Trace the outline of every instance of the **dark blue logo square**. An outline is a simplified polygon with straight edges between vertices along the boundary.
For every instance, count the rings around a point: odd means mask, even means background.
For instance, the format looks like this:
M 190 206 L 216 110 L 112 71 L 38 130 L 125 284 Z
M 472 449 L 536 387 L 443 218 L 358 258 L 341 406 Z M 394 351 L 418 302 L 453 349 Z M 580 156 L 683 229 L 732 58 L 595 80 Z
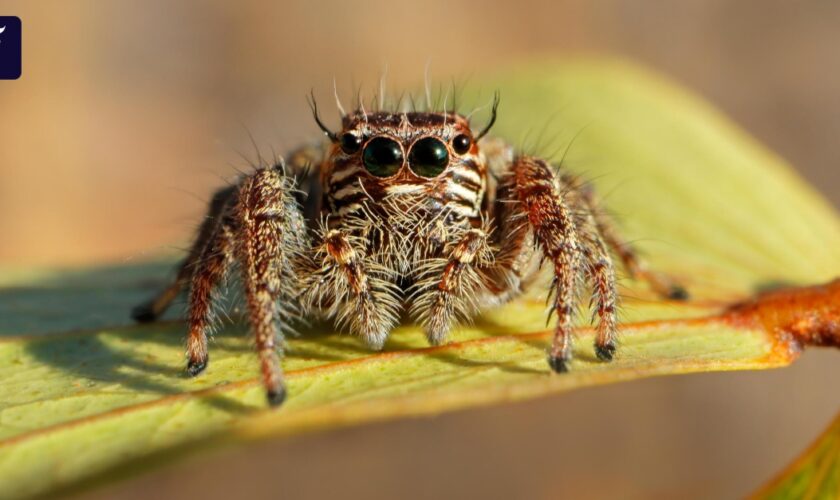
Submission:
M 7 79 L 11 80 L 18 79 L 21 75 L 22 60 L 21 55 L 21 40 L 22 28 L 20 18 L 13 16 L 0 16 L 0 79 Z

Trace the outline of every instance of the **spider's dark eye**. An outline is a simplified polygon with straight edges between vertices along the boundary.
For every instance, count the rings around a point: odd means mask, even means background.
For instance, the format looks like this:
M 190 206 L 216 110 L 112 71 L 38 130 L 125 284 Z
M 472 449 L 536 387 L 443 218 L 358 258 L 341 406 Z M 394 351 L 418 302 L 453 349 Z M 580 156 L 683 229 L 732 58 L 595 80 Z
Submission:
M 433 137 L 427 137 L 417 141 L 412 147 L 409 156 L 409 166 L 413 172 L 422 177 L 434 177 L 438 175 L 446 168 L 449 163 L 449 154 L 446 145 L 438 139 Z
M 458 154 L 464 154 L 469 151 L 472 142 L 469 136 L 464 134 L 460 134 L 452 140 L 452 146 L 454 151 Z
M 380 177 L 388 177 L 394 175 L 400 168 L 403 162 L 403 154 L 402 149 L 398 143 L 392 139 L 383 137 L 376 137 L 368 142 L 364 150 L 363 157 L 363 161 L 366 169 L 375 176 Z
M 341 136 L 340 141 L 340 146 L 343 152 L 347 154 L 352 154 L 356 152 L 360 149 L 362 143 L 362 139 L 358 136 L 354 134 L 350 133 L 346 133 Z

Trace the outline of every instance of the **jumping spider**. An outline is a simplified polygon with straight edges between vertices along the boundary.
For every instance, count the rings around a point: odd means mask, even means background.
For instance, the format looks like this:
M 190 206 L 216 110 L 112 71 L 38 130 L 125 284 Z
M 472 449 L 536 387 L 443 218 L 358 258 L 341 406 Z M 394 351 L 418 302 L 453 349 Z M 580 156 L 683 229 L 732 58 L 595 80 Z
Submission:
M 341 130 L 335 134 L 320 120 L 314 98 L 311 103 L 315 121 L 330 141 L 321 147 L 304 147 L 276 165 L 260 168 L 215 194 L 195 242 L 172 284 L 151 301 L 134 309 L 134 319 L 144 322 L 158 319 L 183 287 L 189 286 L 187 372 L 196 376 L 208 366 L 207 336 L 211 325 L 213 292 L 233 262 L 240 266 L 249 317 L 270 405 L 280 405 L 286 394 L 278 353 L 278 337 L 295 318 L 318 312 L 363 338 L 372 349 L 380 349 L 404 310 L 423 326 L 430 344 L 444 343 L 454 322 L 471 318 L 481 309 L 502 304 L 521 294 L 533 282 L 543 261 L 553 266 L 552 296 L 557 322 L 547 362 L 555 372 L 566 372 L 572 356 L 573 316 L 583 280 L 591 282 L 598 321 L 595 351 L 600 360 L 611 361 L 616 345 L 616 282 L 610 250 L 614 251 L 634 278 L 646 280 L 662 296 L 680 298 L 685 292 L 646 268 L 599 208 L 588 185 L 537 157 L 517 153 L 501 140 L 486 136 L 496 119 L 499 97 L 495 98 L 489 123 L 478 134 L 472 131 L 467 118 L 455 112 L 366 112 L 363 108 L 343 116 Z

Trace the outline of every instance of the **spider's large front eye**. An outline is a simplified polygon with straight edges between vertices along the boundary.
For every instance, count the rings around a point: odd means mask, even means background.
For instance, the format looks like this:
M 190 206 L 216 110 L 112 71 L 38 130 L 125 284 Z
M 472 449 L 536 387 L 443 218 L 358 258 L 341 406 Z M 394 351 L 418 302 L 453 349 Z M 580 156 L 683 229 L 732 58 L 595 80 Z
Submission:
M 422 177 L 436 177 L 446 168 L 449 163 L 449 154 L 446 145 L 439 139 L 432 137 L 426 137 L 414 143 L 409 154 L 409 166 L 414 173 Z
M 400 168 L 403 162 L 403 154 L 401 146 L 393 139 L 382 137 L 376 137 L 368 142 L 364 150 L 363 157 L 363 161 L 366 169 L 375 176 L 380 177 L 388 177 L 394 175 Z

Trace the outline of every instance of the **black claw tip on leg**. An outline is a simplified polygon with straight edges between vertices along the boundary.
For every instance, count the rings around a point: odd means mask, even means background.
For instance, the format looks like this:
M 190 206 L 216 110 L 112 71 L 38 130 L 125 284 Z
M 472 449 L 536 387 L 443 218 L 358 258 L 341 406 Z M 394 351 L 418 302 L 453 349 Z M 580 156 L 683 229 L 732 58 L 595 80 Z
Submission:
M 158 318 L 154 311 L 151 303 L 145 303 L 135 307 L 132 311 L 131 314 L 132 319 L 139 323 L 148 323 L 153 322 Z
M 269 390 L 267 392 L 267 398 L 269 405 L 273 407 L 277 407 L 281 405 L 284 401 L 286 397 L 286 392 L 285 388 L 281 386 L 277 389 Z
M 668 293 L 668 298 L 672 300 L 684 301 L 689 299 L 689 294 L 687 290 L 683 287 L 678 285 L 672 285 Z
M 595 352 L 598 359 L 604 362 L 608 362 L 613 360 L 616 349 L 615 344 L 610 343 L 603 345 L 595 345 Z
M 201 360 L 189 360 L 187 367 L 187 373 L 192 377 L 196 376 L 202 372 L 207 366 L 208 362 L 208 358 Z
M 549 365 L 555 373 L 567 373 L 569 370 L 568 361 L 561 356 L 557 356 L 549 354 L 548 359 Z

